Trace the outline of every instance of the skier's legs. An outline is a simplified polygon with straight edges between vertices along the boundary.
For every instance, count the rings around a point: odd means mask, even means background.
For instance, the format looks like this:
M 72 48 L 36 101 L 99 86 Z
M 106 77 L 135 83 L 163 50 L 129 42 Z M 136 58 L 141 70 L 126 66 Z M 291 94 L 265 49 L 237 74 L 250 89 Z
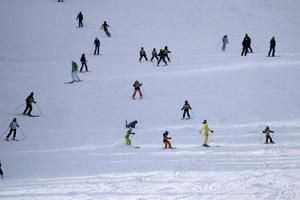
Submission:
M 97 49 L 97 55 L 99 55 L 99 50 L 100 46 L 98 44 Z
M 9 133 L 6 137 L 6 139 L 8 139 L 12 133 L 13 131 L 13 129 L 11 127 Z
M 168 62 L 170 62 L 170 59 L 167 53 L 166 55 L 166 59 L 167 57 Z
M 184 119 L 187 111 L 185 110 L 184 109 L 183 115 L 183 119 Z
M 88 68 L 86 62 L 84 62 L 84 65 L 87 72 L 88 70 Z
M 81 81 L 79 77 L 78 76 L 77 72 L 74 72 L 74 76 L 75 76 L 77 81 Z
M 158 61 L 157 66 L 159 66 L 160 61 L 161 63 L 162 58 L 160 57 Z
M 272 49 L 272 47 L 270 47 L 270 49 L 268 53 L 268 56 L 270 56 Z
M 143 97 L 142 92 L 141 94 L 141 90 L 138 90 L 138 92 L 141 98 Z
M 3 177 L 3 172 L 0 166 L 0 175 L 2 179 Z
M 129 138 L 125 137 L 125 144 L 127 145 L 131 145 L 131 140 Z
M 275 55 L 275 47 L 272 48 L 273 52 L 272 53 L 272 57 L 276 56 Z
M 264 143 L 268 143 L 269 137 L 270 136 L 266 136 L 266 142 Z
M 111 37 L 111 36 L 110 32 L 106 29 L 107 30 L 104 30 L 107 36 L 107 37 Z
M 30 105 L 29 103 L 29 109 L 27 114 L 30 115 L 31 115 L 32 107 L 31 103 Z
M 83 64 L 84 65 L 82 61 L 81 64 L 80 72 L 82 72 L 83 68 Z
M 135 98 L 137 91 L 138 90 L 134 90 L 134 92 L 132 96 L 132 98 Z
M 75 72 L 72 72 L 71 75 L 73 83 L 75 80 L 76 82 L 75 73 Z
M 207 145 L 208 141 L 208 134 L 203 134 L 203 145 Z
M 13 139 L 15 139 L 16 135 L 16 129 L 14 129 L 13 132 Z
M 225 41 L 224 43 L 223 41 L 222 50 L 223 51 L 225 51 L 226 45 Z
M 26 107 L 23 113 L 24 114 L 26 114 L 29 108 L 29 104 L 27 103 L 26 102 Z
M 187 110 L 187 115 L 189 119 L 190 117 L 189 110 Z

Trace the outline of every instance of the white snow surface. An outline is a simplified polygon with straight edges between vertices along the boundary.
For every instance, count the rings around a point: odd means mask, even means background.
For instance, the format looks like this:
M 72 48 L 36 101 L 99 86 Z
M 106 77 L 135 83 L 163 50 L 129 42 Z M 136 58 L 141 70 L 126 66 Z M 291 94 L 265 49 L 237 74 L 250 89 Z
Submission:
M 300 200 L 300 194 L 300 42 L 299 38 L 300 0 L 230 0 L 191 0 L 187 1 L 173 0 L 66 0 L 63 4 L 52 0 L 0 0 L 1 27 L 0 36 L 0 121 L 1 135 L 5 133 L 12 118 L 16 116 L 21 127 L 17 132 L 18 142 L 6 142 L 1 137 L 0 156 L 5 177 L 0 180 L 0 199 L 11 200 L 51 199 L 164 200 L 209 200 Z M 156 63 L 138 61 L 140 47 L 144 46 L 149 59 L 153 47 L 160 49 L 166 45 L 171 49 L 171 63 L 166 67 L 156 67 Z M 91 73 L 79 73 L 82 83 L 63 84 L 70 80 L 71 60 L 78 62 L 82 52 L 86 54 Z M 124 146 L 124 120 L 138 120 L 132 147 Z M 208 138 L 212 148 L 202 148 L 202 137 L 197 130 L 204 119 L 215 132 Z M 33 90 L 37 104 L 33 106 L 33 114 L 41 114 L 38 118 L 22 117 L 25 99 Z M 250 35 L 254 52 L 246 57 L 240 57 L 241 42 L 245 33 Z M 136 79 L 143 83 L 144 100 L 131 100 L 132 85 Z M 192 120 L 181 120 L 181 107 L 187 98 L 193 107 Z M 262 131 L 267 125 L 274 131 L 273 138 L 276 144 L 265 146 Z M 162 147 L 162 133 L 166 130 L 170 131 L 171 141 L 175 149 L 165 151 Z M 274 34 L 277 42 L 276 51 L 277 57 L 272 58 L 266 57 L 270 39 Z M 112 37 L 107 39 L 100 31 L 100 26 L 105 19 L 109 24 Z M 92 56 L 93 41 L 96 36 L 101 40 L 100 56 Z M 221 52 L 221 39 L 224 34 L 228 34 L 229 42 L 226 52 Z M 76 17 L 80 10 L 84 16 L 84 28 L 77 28 Z

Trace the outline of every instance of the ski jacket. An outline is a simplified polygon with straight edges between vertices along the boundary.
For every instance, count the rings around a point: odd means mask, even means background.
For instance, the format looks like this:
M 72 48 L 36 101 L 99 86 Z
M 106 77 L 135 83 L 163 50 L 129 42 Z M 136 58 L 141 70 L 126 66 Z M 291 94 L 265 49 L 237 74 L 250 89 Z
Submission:
M 203 123 L 200 128 L 200 130 L 199 130 L 202 134 L 207 135 L 210 133 L 208 132 L 214 132 L 208 127 L 207 123 Z
M 14 130 L 18 127 L 19 127 L 18 123 L 16 121 L 12 121 L 9 126 L 10 128 Z
M 140 52 L 140 56 L 146 56 L 146 53 L 144 49 L 141 49 Z
M 97 37 L 94 41 L 94 43 L 96 46 L 100 46 L 100 41 Z
M 107 23 L 105 23 L 101 26 L 101 30 L 102 29 L 106 31 L 107 31 L 109 26 Z
M 164 54 L 167 55 L 167 54 L 172 52 L 169 50 L 167 49 L 169 48 L 165 48 L 164 50 Z
M 266 129 L 262 132 L 267 136 L 270 136 L 270 133 L 274 133 L 275 132 L 270 130 L 270 129 Z
M 156 50 L 153 50 L 152 52 L 152 56 L 157 56 L 158 55 Z
M 171 137 L 167 137 L 169 136 L 165 133 L 163 135 L 163 142 L 168 141 L 170 138 L 171 140 Z
M 224 44 L 225 42 L 227 44 L 228 42 L 229 44 L 228 39 L 225 35 L 222 40 Z
M 83 16 L 81 12 L 78 14 L 76 19 L 80 20 L 81 22 L 83 20 Z
M 86 59 L 84 55 L 82 55 L 80 61 L 82 62 L 86 62 Z
M 77 72 L 78 70 L 78 66 L 75 62 L 73 63 L 72 64 L 72 72 Z
M 275 47 L 276 46 L 276 42 L 274 38 L 272 38 L 270 42 L 270 47 Z
M 30 104 L 35 103 L 36 103 L 34 100 L 33 96 L 31 95 L 29 95 L 26 99 L 26 103 Z
M 164 52 L 165 51 L 160 51 L 158 55 L 161 59 L 164 59 L 166 55 Z
M 137 81 L 135 81 L 133 85 L 133 86 L 135 89 L 136 90 L 140 90 L 140 86 L 142 86 L 142 83 L 140 83 Z
M 192 109 L 190 105 L 188 104 L 184 104 L 181 110 L 187 110 Z
M 243 41 L 242 44 L 243 46 L 248 47 L 251 45 L 251 38 L 249 36 L 245 36 Z

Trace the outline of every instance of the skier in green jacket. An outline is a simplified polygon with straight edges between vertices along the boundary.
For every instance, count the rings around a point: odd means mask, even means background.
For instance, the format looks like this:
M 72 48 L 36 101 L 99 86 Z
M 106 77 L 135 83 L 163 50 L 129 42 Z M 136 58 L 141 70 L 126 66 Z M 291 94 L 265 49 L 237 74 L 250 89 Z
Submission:
M 78 72 L 78 66 L 76 62 L 72 61 L 72 69 L 71 73 L 72 79 L 71 83 L 76 82 L 77 80 L 77 82 L 81 81 L 77 74 Z
M 24 115 L 33 116 L 31 115 L 32 107 L 32 103 L 36 103 L 33 96 L 34 94 L 32 91 L 30 94 L 26 99 L 26 107 L 23 113 Z

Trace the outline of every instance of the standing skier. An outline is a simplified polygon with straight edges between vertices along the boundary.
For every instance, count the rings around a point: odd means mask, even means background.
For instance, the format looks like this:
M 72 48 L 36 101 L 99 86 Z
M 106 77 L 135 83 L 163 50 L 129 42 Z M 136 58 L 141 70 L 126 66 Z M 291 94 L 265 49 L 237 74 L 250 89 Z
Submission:
M 141 63 L 142 58 L 144 57 L 146 61 L 148 61 L 147 57 L 146 52 L 143 47 L 141 47 L 140 52 L 140 56 L 139 60 Z
M 268 55 L 269 57 L 272 51 L 272 57 L 275 57 L 275 49 L 276 43 L 274 35 L 270 41 L 270 49 L 268 53 Z
M 168 46 L 165 46 L 164 48 L 164 52 L 166 59 L 167 57 L 168 62 L 170 62 L 170 59 L 168 54 L 172 52 L 168 49 Z
M 4 176 L 3 172 L 1 166 L 2 168 L 1 159 L 0 162 L 0 175 L 2 179 Z
M 132 128 L 129 128 L 126 133 L 125 136 L 125 144 L 127 145 L 131 145 L 130 135 L 134 135 L 135 133 L 132 132 Z
M 79 28 L 82 27 L 83 27 L 83 15 L 81 11 L 80 11 L 78 15 L 77 16 L 76 20 L 78 20 L 79 24 Z
M 18 126 L 19 128 L 19 124 L 17 122 L 16 118 L 13 118 L 13 119 L 9 125 L 10 130 L 8 135 L 6 137 L 6 141 L 9 141 L 9 138 L 12 133 L 13 133 L 13 139 L 11 140 L 16 140 L 16 130 Z
M 224 35 L 222 39 L 222 44 L 223 42 L 222 47 L 222 51 L 225 51 L 227 43 L 228 44 L 229 43 L 227 35 Z
M 268 143 L 269 139 L 271 144 L 272 143 L 273 145 L 274 143 L 271 137 L 271 133 L 274 133 L 274 131 L 270 130 L 271 129 L 267 126 L 263 132 L 261 133 L 264 133 L 266 135 L 266 139 L 265 144 L 268 144 L 269 142 Z
M 143 97 L 141 90 L 142 83 L 138 83 L 140 82 L 137 80 L 136 80 L 133 85 L 134 89 L 134 92 L 132 96 L 132 99 L 135 99 L 136 93 L 138 92 L 140 96 L 140 99 L 144 98 Z
M 248 49 L 250 48 L 252 50 L 250 46 L 251 42 L 251 41 L 250 37 L 246 34 L 244 38 L 242 43 L 243 49 L 241 55 L 242 56 L 246 56 L 249 51 Z
M 153 48 L 152 52 L 151 63 L 155 57 L 156 58 L 158 62 L 158 54 L 156 50 L 156 48 Z
M 165 59 L 165 54 L 163 49 L 160 49 L 159 55 L 158 53 L 159 59 L 157 65 L 158 66 L 160 65 L 158 64 L 162 61 L 161 60 L 165 63 L 164 67 L 165 65 L 166 67 L 167 63 Z
M 108 25 L 106 21 L 105 20 L 100 29 L 101 31 L 103 29 L 105 33 L 107 36 L 107 37 L 111 37 L 111 35 L 109 31 L 108 30 L 109 25 Z
M 171 144 L 169 140 L 173 138 L 169 137 L 168 136 L 168 131 L 165 131 L 165 133 L 163 133 L 163 138 L 164 148 L 172 148 Z
M 95 48 L 94 53 L 95 56 L 96 54 L 99 55 L 100 41 L 97 37 L 96 37 L 94 41 Z
M 30 94 L 26 99 L 26 107 L 23 113 L 24 115 L 33 116 L 31 115 L 32 107 L 32 103 L 36 103 L 34 100 L 33 96 L 34 94 L 32 91 Z
M 209 132 L 213 133 L 214 131 L 209 128 L 207 124 L 207 122 L 208 121 L 204 120 L 200 128 L 199 132 L 203 134 L 203 146 L 208 147 L 210 146 L 206 143 L 208 143 L 208 138 Z
M 79 79 L 77 72 L 78 74 L 78 66 L 76 62 L 74 61 L 72 61 L 72 69 L 71 73 L 72 81 L 69 83 L 73 83 L 77 81 L 77 82 L 81 81 L 80 78 Z
M 185 115 L 187 114 L 188 118 L 186 119 L 190 119 L 190 117 L 189 110 L 193 110 L 192 109 L 187 100 L 185 100 L 185 102 L 181 110 L 183 110 L 183 115 L 182 120 L 185 119 Z
M 81 63 L 81 67 L 80 72 L 82 72 L 84 65 L 85 67 L 86 72 L 88 72 L 88 68 L 86 63 L 87 61 L 85 57 L 85 54 L 83 53 L 80 59 Z

